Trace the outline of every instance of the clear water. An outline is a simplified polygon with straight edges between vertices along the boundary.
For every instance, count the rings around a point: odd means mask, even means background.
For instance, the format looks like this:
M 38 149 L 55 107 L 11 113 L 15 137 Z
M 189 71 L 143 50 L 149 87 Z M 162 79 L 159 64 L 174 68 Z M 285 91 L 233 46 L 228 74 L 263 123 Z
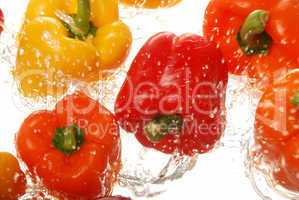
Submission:
M 188 172 L 209 159 L 213 159 L 212 153 L 217 158 L 226 156 L 227 162 L 233 162 L 232 166 L 237 166 L 238 171 L 249 178 L 244 184 L 252 183 L 254 189 L 261 198 L 266 199 L 280 200 L 293 198 L 274 192 L 273 187 L 265 177 L 269 176 L 268 172 L 255 163 L 258 158 L 252 159 L 248 156 L 254 147 L 252 145 L 253 126 L 255 109 L 261 93 L 251 88 L 247 83 L 248 81 L 242 77 L 230 76 L 227 94 L 227 126 L 224 136 L 213 152 L 206 155 L 191 157 L 182 157 L 178 155 L 166 155 L 153 150 L 142 147 L 135 139 L 133 135 L 122 132 L 123 156 L 123 168 L 120 174 L 119 182 L 115 190 L 115 194 L 136 197 L 156 197 L 170 188 L 173 182 L 177 182 Z M 179 34 L 185 32 L 202 33 L 201 25 L 189 20 L 199 18 L 195 21 L 201 22 L 208 0 L 203 0 L 198 8 L 193 7 L 199 0 L 186 0 L 174 8 L 154 11 L 146 11 L 142 9 L 128 8 L 121 7 L 122 19 L 131 27 L 134 37 L 133 47 L 128 60 L 121 69 L 112 76 L 111 80 L 100 82 L 91 93 L 100 100 L 102 104 L 112 111 L 115 97 L 120 87 L 130 63 L 140 47 L 148 38 L 155 33 L 163 31 L 172 31 Z M 37 103 L 21 97 L 9 71 L 14 66 L 16 51 L 16 36 L 22 21 L 22 17 L 27 1 L 8 0 L 0 0 L 0 6 L 5 9 L 6 19 L 6 26 L 0 40 L 0 47 L 1 79 L 0 91 L 6 94 L 11 94 L 6 101 L 13 105 L 15 123 L 20 124 L 27 115 L 33 111 L 43 108 L 50 108 L 55 104 L 56 99 L 44 99 Z M 14 134 L 19 127 L 13 123 L 8 125 L 3 131 L 8 132 L 0 136 L 0 150 L 14 152 Z M 42 199 L 53 199 L 38 185 L 33 185 L 28 177 L 30 187 L 22 200 L 36 198 Z M 79 86 L 74 85 L 70 90 L 74 89 Z M 205 171 L 201 171 L 202 175 L 203 179 Z M 7 120 L 3 117 L 2 121 Z

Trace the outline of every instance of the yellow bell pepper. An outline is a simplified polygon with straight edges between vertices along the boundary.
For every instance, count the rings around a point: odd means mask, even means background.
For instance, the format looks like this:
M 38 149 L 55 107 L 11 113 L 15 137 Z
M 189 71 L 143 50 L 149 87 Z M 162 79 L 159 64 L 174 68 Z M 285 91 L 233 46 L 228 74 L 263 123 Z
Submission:
M 43 96 L 58 96 L 64 93 L 68 87 L 70 80 L 76 80 L 83 81 L 88 83 L 97 81 L 101 79 L 103 71 L 114 69 L 120 66 L 127 56 L 132 42 L 132 36 L 130 30 L 124 23 L 119 20 L 118 7 L 118 0 L 30 0 L 25 17 L 25 21 L 19 36 L 18 52 L 14 74 L 19 83 L 20 89 L 23 94 L 30 97 Z
M 157 8 L 161 8 L 170 7 L 175 5 L 180 2 L 182 1 L 180 0 L 121 0 L 124 4 L 137 7 L 142 7 L 152 9 Z

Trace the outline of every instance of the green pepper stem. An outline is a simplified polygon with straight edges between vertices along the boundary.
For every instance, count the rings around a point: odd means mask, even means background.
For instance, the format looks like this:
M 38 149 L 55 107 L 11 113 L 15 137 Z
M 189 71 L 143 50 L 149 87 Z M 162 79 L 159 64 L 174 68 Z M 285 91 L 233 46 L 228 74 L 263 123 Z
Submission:
M 74 127 L 69 127 L 64 129 L 64 139 L 63 148 L 70 151 L 71 150 L 75 150 L 77 145 L 76 138 L 76 131 Z
M 256 10 L 249 14 L 241 28 L 240 33 L 241 38 L 243 42 L 251 42 L 254 37 L 259 34 L 263 33 L 265 30 L 266 25 L 269 19 L 269 12 L 264 10 Z
M 270 35 L 265 31 L 267 23 L 269 19 L 269 12 L 264 10 L 255 10 L 248 15 L 243 24 L 237 37 L 237 39 L 239 43 L 241 48 L 246 55 L 261 54 L 267 54 L 270 47 L 272 43 L 272 39 Z
M 291 101 L 291 104 L 295 106 L 299 106 L 299 91 L 295 92 L 295 93 L 293 97 L 292 96 L 290 103 Z
M 77 14 L 74 19 L 77 26 L 83 33 L 85 35 L 87 35 L 89 33 L 90 27 L 90 1 L 88 0 L 78 0 L 78 3 Z
M 181 116 L 176 114 L 174 115 L 160 115 L 156 117 L 149 122 L 145 124 L 144 131 L 144 132 L 146 136 L 151 142 L 156 143 L 160 142 L 167 134 L 180 134 L 183 124 L 183 120 Z
M 67 155 L 68 155 L 78 150 L 81 145 L 83 144 L 84 140 L 84 134 L 82 130 L 78 127 L 76 125 L 72 125 L 67 127 L 61 128 L 57 128 L 54 136 L 52 142 L 55 148 L 61 151 Z
M 76 38 L 81 40 L 85 40 L 89 35 L 95 36 L 95 35 L 97 28 L 90 21 L 90 4 L 89 0 L 78 0 L 78 3 L 77 14 L 71 15 L 71 16 L 59 10 L 55 11 L 55 15 L 59 18 L 68 31 L 68 36 L 72 38 Z

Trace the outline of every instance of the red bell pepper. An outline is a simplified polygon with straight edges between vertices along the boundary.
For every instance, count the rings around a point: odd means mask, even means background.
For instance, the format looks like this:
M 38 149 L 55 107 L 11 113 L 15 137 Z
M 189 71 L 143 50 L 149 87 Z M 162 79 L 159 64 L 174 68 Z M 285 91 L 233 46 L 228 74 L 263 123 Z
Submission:
M 0 33 L 3 31 L 4 27 L 4 15 L 2 10 L 0 8 Z
M 296 24 L 299 19 L 299 1 L 295 0 L 211 0 L 205 14 L 204 33 L 205 36 L 216 43 L 222 51 L 225 59 L 228 64 L 229 71 L 234 74 L 243 75 L 247 75 L 251 78 L 254 78 L 258 87 L 262 89 L 273 81 L 277 80 L 279 76 L 285 74 L 287 70 L 298 67 L 299 63 L 299 59 L 298 55 L 299 49 L 299 42 L 298 38 L 299 32 L 299 28 Z
M 196 153 L 203 153 L 211 150 L 222 134 L 223 128 L 222 123 L 224 119 L 224 101 L 228 75 L 227 67 L 222 61 L 222 56 L 220 51 L 216 49 L 214 44 L 197 35 L 187 34 L 178 37 L 172 33 L 164 32 L 156 35 L 149 39 L 144 45 L 135 58 L 128 73 L 125 81 L 118 95 L 115 106 L 116 117 L 123 128 L 127 131 L 136 133 L 136 137 L 140 143 L 147 147 L 154 148 L 165 153 L 170 154 L 176 152 L 187 155 L 192 155 Z
M 75 93 L 75 94 L 67 96 L 58 103 L 53 111 L 39 111 L 32 114 L 24 121 L 16 137 L 16 145 L 19 156 L 25 163 L 33 177 L 39 177 L 44 185 L 50 192 L 59 197 L 64 196 L 73 199 L 93 199 L 97 197 L 103 197 L 111 195 L 112 187 L 118 174 L 120 167 L 120 139 L 118 126 L 112 114 L 96 101 L 88 97 L 82 93 Z

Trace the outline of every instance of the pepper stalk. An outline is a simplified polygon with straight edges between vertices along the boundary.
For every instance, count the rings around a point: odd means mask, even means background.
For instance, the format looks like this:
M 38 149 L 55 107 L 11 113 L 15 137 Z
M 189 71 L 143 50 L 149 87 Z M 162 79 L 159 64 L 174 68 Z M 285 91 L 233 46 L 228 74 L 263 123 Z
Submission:
M 272 44 L 272 39 L 270 35 L 265 31 L 267 23 L 269 19 L 269 12 L 264 10 L 255 10 L 248 15 L 243 24 L 237 36 L 237 40 L 239 43 L 240 47 L 245 54 L 249 56 L 251 55 L 262 54 L 268 54 L 270 48 Z
M 56 15 L 62 22 L 64 26 L 68 29 L 69 35 L 72 38 L 76 38 L 82 40 L 86 39 L 89 35 L 95 36 L 97 28 L 94 26 L 90 20 L 91 11 L 90 8 L 90 0 L 78 0 L 77 13 L 77 14 L 70 16 L 65 13 L 61 11 L 56 11 Z
M 77 151 L 84 142 L 84 133 L 79 127 L 75 125 L 73 125 L 66 127 L 62 128 L 58 128 L 56 129 L 55 134 L 52 140 L 52 144 L 53 144 L 55 148 L 67 155 L 69 155 Z
M 147 138 L 152 142 L 157 143 L 161 141 L 167 134 L 180 134 L 183 124 L 183 120 L 181 116 L 176 114 L 174 115 L 161 115 L 156 117 L 145 125 L 144 130 L 144 132 Z

